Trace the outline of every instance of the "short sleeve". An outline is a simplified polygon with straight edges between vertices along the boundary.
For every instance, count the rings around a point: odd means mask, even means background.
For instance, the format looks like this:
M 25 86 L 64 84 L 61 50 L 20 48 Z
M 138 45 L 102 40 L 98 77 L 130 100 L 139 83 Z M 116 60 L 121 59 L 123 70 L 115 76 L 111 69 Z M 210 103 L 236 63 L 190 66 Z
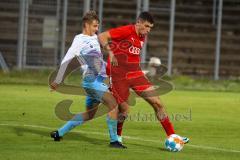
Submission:
M 131 25 L 126 25 L 128 26 L 124 26 L 116 28 L 110 29 L 109 32 L 110 35 L 112 40 L 120 40 L 124 38 L 125 38 L 131 34 Z

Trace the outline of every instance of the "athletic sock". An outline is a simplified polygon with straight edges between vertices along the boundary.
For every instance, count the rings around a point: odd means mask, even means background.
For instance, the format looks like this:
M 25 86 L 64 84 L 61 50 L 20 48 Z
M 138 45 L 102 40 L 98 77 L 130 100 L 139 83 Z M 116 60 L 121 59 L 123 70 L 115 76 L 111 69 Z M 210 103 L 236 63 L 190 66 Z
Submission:
M 164 119 L 160 121 L 167 135 L 168 136 L 172 134 L 176 134 L 175 133 L 173 126 L 168 117 L 164 118 Z
M 59 136 L 63 137 L 61 136 L 63 136 L 71 130 L 77 126 L 78 126 L 82 124 L 83 124 L 84 121 L 82 116 L 83 115 L 79 114 L 77 115 L 71 120 L 67 122 L 64 126 L 59 129 L 58 128 Z
M 117 120 L 113 119 L 108 116 L 107 117 L 107 123 L 109 131 L 110 138 L 110 142 L 114 142 L 118 140 L 117 133 Z
M 124 121 L 122 122 L 118 122 L 117 125 L 117 135 L 120 136 L 122 135 L 122 130 Z

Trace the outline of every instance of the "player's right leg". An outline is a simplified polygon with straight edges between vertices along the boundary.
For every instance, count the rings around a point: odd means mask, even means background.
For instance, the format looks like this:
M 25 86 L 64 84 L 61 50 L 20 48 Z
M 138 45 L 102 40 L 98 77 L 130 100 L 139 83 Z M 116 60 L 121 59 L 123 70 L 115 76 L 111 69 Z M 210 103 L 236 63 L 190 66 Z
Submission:
M 124 102 L 120 104 L 119 105 L 118 109 L 119 108 L 118 118 L 117 129 L 118 141 L 122 143 L 123 143 L 122 133 L 123 129 L 123 125 L 128 115 L 129 111 L 129 106 L 127 102 Z
M 143 96 L 142 96 L 153 108 L 155 112 L 157 118 L 161 124 L 165 131 L 168 137 L 169 136 L 172 134 L 175 134 L 174 128 L 169 118 L 165 109 L 165 107 L 158 96 L 153 96 L 157 94 L 155 94 L 153 89 L 152 88 L 148 88 L 140 93 L 139 95 L 145 95 Z M 182 137 L 185 144 L 189 142 L 189 138 L 185 137 Z

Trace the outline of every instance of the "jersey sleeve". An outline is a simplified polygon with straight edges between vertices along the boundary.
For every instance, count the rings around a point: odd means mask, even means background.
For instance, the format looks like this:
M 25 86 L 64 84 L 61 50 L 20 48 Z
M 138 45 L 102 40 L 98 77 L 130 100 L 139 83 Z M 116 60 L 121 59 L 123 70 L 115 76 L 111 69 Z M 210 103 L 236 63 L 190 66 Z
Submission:
M 131 35 L 130 26 L 121 26 L 123 27 L 114 28 L 109 30 L 109 34 L 110 34 L 112 40 L 120 40 L 126 38 L 130 33 Z
M 74 57 L 78 56 L 81 51 L 82 47 L 82 45 L 81 41 L 79 37 L 75 36 L 75 37 L 70 47 L 67 52 L 62 61 L 59 69 L 55 80 L 54 82 L 57 82 L 55 83 L 60 84 L 63 80 L 63 78 L 65 74 L 67 68 L 69 64 L 72 60 Z

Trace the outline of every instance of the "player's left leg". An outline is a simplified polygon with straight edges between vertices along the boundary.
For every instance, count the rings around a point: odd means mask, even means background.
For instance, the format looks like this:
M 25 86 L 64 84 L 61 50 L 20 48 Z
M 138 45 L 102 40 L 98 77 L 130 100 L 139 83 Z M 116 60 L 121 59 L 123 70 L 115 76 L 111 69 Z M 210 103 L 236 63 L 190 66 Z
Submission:
M 70 120 L 60 128 L 58 130 L 51 132 L 51 137 L 56 141 L 60 141 L 65 134 L 69 132 L 74 128 L 77 126 L 82 125 L 84 122 L 84 120 L 92 119 L 94 116 L 97 110 L 97 107 L 100 103 L 100 101 L 89 96 L 87 96 L 86 99 L 86 110 L 85 114 L 81 114 L 81 113 L 76 115 Z
M 95 115 L 96 111 L 97 112 L 99 104 L 101 103 L 100 101 L 89 96 L 86 96 L 85 104 L 86 102 L 85 107 L 86 105 L 86 110 L 88 113 L 89 119 L 93 119 Z
M 165 131 L 167 135 L 168 136 L 172 134 L 175 134 L 174 128 L 169 118 L 165 109 L 165 107 L 158 96 L 153 96 L 155 95 L 154 91 L 151 87 L 143 91 L 142 92 L 140 95 L 145 95 L 143 96 L 142 96 L 153 108 L 155 112 L 157 118 L 161 124 Z M 185 137 L 182 137 L 185 144 L 189 142 L 189 138 Z
M 165 131 L 167 135 L 168 136 L 172 134 L 175 134 L 174 128 L 168 116 L 164 105 L 161 101 L 157 93 L 152 85 L 148 80 L 147 78 L 143 76 L 136 79 L 134 85 L 133 90 L 140 96 L 144 99 L 151 105 L 155 112 L 157 118 L 161 124 Z M 187 143 L 188 143 L 189 139 L 185 137 L 183 137 L 184 142 Z
M 146 95 L 148 94 L 148 93 L 144 91 L 145 92 L 145 96 L 143 97 L 153 108 L 155 112 L 157 118 L 162 125 L 165 131 L 168 136 L 172 134 L 175 134 L 174 128 L 171 122 L 170 121 L 165 109 L 164 105 L 161 102 L 159 97 L 155 96 L 151 97 Z
M 86 82 L 85 83 L 84 85 L 88 87 L 85 88 L 88 94 L 88 95 L 86 98 L 86 112 L 77 114 L 73 118 L 60 128 L 56 131 L 51 132 L 51 137 L 54 138 L 55 141 L 60 141 L 60 140 L 64 135 L 77 126 L 78 126 L 89 120 L 93 119 L 97 110 L 98 110 L 98 105 L 100 104 L 100 100 L 103 99 L 106 101 L 111 101 L 111 99 L 109 98 L 104 98 L 106 97 L 110 97 L 105 94 L 103 94 L 107 91 L 108 87 L 102 84 L 103 78 L 100 83 L 98 78 L 95 82 L 90 83 Z M 106 109 L 103 109 L 102 113 L 100 114 L 105 114 Z M 107 103 L 109 104 L 106 105 L 110 105 L 114 106 L 114 104 Z M 116 113 L 115 119 L 117 119 L 117 115 Z M 112 114 L 110 114 L 110 117 L 112 117 Z M 116 141 L 117 139 L 117 134 L 116 136 Z M 115 102 L 115 101 L 116 100 L 112 101 Z

